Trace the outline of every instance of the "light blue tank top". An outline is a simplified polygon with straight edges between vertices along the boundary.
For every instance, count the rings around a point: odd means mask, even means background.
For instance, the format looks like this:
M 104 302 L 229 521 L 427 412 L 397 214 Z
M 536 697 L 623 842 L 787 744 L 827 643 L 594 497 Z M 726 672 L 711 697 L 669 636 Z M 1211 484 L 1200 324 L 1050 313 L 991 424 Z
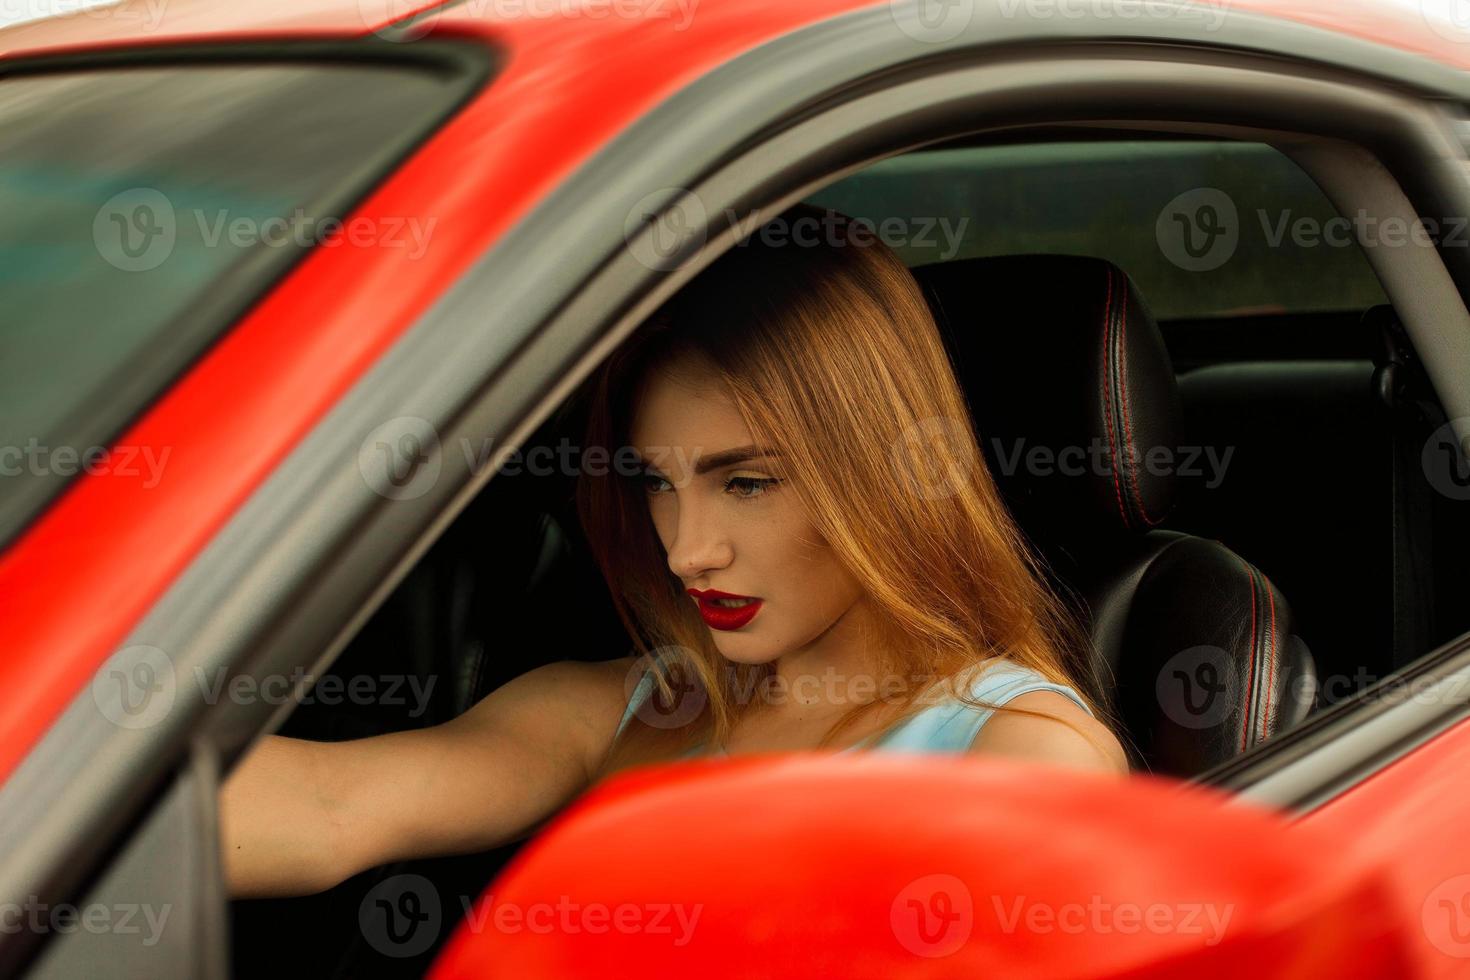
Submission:
M 995 712 L 991 709 L 968 704 L 944 693 L 934 695 L 935 701 L 883 731 L 841 751 L 870 748 L 926 753 L 963 753 L 969 750 L 979 731 Z M 1050 681 L 1032 668 L 1004 660 L 993 658 L 969 669 L 973 676 L 967 691 L 972 698 L 994 705 L 1001 705 L 1021 695 L 1038 691 L 1050 691 L 1067 697 L 1091 714 L 1091 710 L 1073 688 Z M 633 692 L 618 728 L 620 735 L 634 714 L 653 693 L 656 683 L 652 671 L 646 671 Z M 699 746 L 683 754 L 688 757 L 704 754 Z

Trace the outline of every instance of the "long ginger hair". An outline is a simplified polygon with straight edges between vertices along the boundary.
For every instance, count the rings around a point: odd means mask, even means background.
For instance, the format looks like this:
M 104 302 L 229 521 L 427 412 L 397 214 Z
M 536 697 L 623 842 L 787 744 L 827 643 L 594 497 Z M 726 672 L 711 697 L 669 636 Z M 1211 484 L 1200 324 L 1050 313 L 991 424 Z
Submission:
M 899 258 L 863 225 L 834 212 L 798 205 L 776 219 L 790 229 L 817 221 L 828 230 L 822 242 L 772 244 L 760 233 L 724 254 L 661 307 L 593 376 L 586 444 L 613 452 L 627 443 L 641 388 L 651 374 L 693 353 L 714 366 L 757 444 L 774 449 L 812 525 L 871 598 L 883 636 L 876 638 L 887 677 L 930 678 L 934 682 L 854 707 L 827 733 L 827 742 L 879 703 L 888 703 L 899 720 L 918 708 L 921 692 L 943 684 L 949 696 L 970 700 L 955 682 L 964 670 L 994 656 L 1032 668 L 1048 679 L 1075 687 L 1100 719 L 1105 715 L 1084 636 L 1066 606 L 1046 587 L 1043 569 L 1010 516 L 985 465 L 968 408 L 943 341 L 918 284 Z M 605 772 L 632 758 L 668 757 L 702 739 L 721 745 L 771 666 L 735 665 L 724 659 L 663 554 L 640 483 L 627 477 L 581 475 L 577 488 L 577 509 L 620 616 L 638 651 L 664 667 L 653 674 L 664 698 L 675 697 L 669 674 L 681 672 L 704 696 L 699 715 L 675 728 L 652 727 L 635 716 L 609 752 Z

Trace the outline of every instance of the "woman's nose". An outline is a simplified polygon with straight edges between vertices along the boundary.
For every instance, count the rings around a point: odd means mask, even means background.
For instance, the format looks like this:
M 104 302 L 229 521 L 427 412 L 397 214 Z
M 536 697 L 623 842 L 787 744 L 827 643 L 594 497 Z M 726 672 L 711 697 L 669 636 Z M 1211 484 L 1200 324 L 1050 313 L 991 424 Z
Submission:
M 726 529 L 721 524 L 712 508 L 681 501 L 674 539 L 668 547 L 668 561 L 670 569 L 684 581 L 692 580 L 707 572 L 726 567 L 733 558 L 733 547 Z

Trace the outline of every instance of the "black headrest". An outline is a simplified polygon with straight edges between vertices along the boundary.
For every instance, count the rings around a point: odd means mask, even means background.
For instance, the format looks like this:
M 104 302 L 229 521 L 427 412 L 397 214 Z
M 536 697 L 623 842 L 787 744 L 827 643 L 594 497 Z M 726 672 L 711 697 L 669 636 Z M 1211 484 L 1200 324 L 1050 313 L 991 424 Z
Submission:
M 1182 412 L 1174 371 L 1156 324 L 1126 275 L 1111 263 L 1093 258 L 1046 255 L 959 260 L 914 268 L 950 347 L 960 382 L 969 400 L 984 451 L 1020 523 L 1035 535 L 1062 540 L 1121 531 L 1140 532 L 1159 524 L 1173 505 L 1178 470 L 1188 452 L 1178 444 Z

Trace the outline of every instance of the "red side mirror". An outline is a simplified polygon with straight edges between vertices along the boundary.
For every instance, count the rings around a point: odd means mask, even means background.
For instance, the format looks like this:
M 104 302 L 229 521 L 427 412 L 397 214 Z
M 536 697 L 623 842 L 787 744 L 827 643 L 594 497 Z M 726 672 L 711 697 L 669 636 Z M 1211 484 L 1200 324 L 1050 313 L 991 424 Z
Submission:
M 1160 780 L 1112 778 L 982 759 L 871 754 L 777 756 L 656 768 L 625 775 L 584 798 L 520 854 L 471 911 L 430 975 L 437 980 L 500 977 L 1068 977 L 1109 978 L 1412 977 L 1405 938 L 1410 920 L 1395 907 L 1377 867 L 1348 857 L 1349 849 L 1265 811 Z

